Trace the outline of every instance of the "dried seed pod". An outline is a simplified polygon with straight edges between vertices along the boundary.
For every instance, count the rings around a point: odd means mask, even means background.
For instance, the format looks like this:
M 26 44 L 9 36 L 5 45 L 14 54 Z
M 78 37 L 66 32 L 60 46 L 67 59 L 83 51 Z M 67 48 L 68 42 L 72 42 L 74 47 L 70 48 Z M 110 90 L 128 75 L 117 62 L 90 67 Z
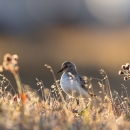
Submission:
M 5 54 L 3 60 L 7 62 L 7 61 L 10 62 L 10 61 L 12 58 L 13 57 L 9 54 Z
M 124 80 L 127 81 L 128 79 L 127 75 L 126 77 L 125 75 Z
M 125 73 L 124 72 L 120 70 L 118 74 L 120 75 Z
M 126 70 L 129 70 L 130 66 L 129 62 L 128 64 L 127 62 L 125 66 Z
M 3 67 L 4 66 L 0 65 L 0 72 L 3 72 Z
M 123 64 L 121 68 L 124 70 L 126 70 L 125 64 L 124 66 Z

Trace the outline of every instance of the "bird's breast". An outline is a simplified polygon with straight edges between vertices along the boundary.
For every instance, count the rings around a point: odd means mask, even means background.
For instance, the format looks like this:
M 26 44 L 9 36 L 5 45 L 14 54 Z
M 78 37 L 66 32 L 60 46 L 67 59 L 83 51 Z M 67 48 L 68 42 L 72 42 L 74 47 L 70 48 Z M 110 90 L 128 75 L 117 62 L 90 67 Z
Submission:
M 69 76 L 65 74 L 63 74 L 60 81 L 60 84 L 64 92 L 69 95 L 73 97 L 77 97 L 81 96 L 84 97 L 88 96 L 87 92 L 84 90 L 82 88 L 80 84 L 79 82 L 78 84 L 78 82 L 74 76 Z

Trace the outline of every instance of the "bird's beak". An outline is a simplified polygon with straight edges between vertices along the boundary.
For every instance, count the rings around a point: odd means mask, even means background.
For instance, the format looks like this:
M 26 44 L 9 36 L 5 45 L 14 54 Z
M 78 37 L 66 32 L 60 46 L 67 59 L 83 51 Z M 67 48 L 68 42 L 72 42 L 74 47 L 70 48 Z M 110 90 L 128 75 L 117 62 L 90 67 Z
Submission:
M 59 73 L 63 71 L 65 71 L 63 70 L 67 67 L 64 67 L 60 69 L 57 73 Z

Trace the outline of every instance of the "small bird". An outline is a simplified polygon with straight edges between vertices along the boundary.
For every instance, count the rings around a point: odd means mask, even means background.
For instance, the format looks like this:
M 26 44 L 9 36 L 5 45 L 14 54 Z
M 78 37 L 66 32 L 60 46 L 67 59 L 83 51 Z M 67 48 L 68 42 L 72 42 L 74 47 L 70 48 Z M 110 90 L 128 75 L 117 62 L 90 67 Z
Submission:
M 63 63 L 61 67 L 61 71 L 60 69 L 57 73 L 63 72 L 62 77 L 61 75 L 60 83 L 61 87 L 66 94 L 72 97 L 79 98 L 86 98 L 95 96 L 94 94 L 90 93 L 87 87 L 87 85 L 83 79 L 78 73 L 76 69 L 76 67 L 74 63 L 67 61 Z

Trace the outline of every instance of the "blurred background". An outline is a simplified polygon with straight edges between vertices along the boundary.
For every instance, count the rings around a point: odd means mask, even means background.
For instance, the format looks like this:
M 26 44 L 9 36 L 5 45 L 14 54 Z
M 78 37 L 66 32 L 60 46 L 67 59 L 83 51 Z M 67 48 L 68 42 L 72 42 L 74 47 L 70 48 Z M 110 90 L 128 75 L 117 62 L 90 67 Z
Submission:
M 55 73 L 60 69 L 61 65 L 64 61 L 71 61 L 75 63 L 77 67 L 78 71 L 82 76 L 87 75 L 88 77 L 101 78 L 103 77 L 99 74 L 99 69 L 104 69 L 108 75 L 112 91 L 113 90 L 122 91 L 121 84 L 127 85 L 129 94 L 130 94 L 130 81 L 124 81 L 123 76 L 119 76 L 117 72 L 121 69 L 121 65 L 130 62 L 129 52 L 130 50 L 130 1 L 128 0 L 70 0 L 63 0 L 65 1 L 57 0 L 53 1 L 49 0 L 35 1 L 36 0 L 14 1 L 16 0 L 9 1 L 1 0 L 0 3 L 0 63 L 2 63 L 4 54 L 8 53 L 13 54 L 17 54 L 19 57 L 20 74 L 22 82 L 31 86 L 32 88 L 39 89 L 36 85 L 36 81 L 35 78 L 42 80 L 45 86 L 49 88 L 54 82 L 51 72 L 43 65 L 46 64 L 51 65 Z M 3 74 L 9 79 L 16 89 L 16 84 L 14 78 L 12 74 L 8 72 L 4 72 Z M 98 91 L 99 85 L 96 84 L 93 86 L 95 91 Z M 56 74 L 57 79 L 60 79 L 61 74 Z

